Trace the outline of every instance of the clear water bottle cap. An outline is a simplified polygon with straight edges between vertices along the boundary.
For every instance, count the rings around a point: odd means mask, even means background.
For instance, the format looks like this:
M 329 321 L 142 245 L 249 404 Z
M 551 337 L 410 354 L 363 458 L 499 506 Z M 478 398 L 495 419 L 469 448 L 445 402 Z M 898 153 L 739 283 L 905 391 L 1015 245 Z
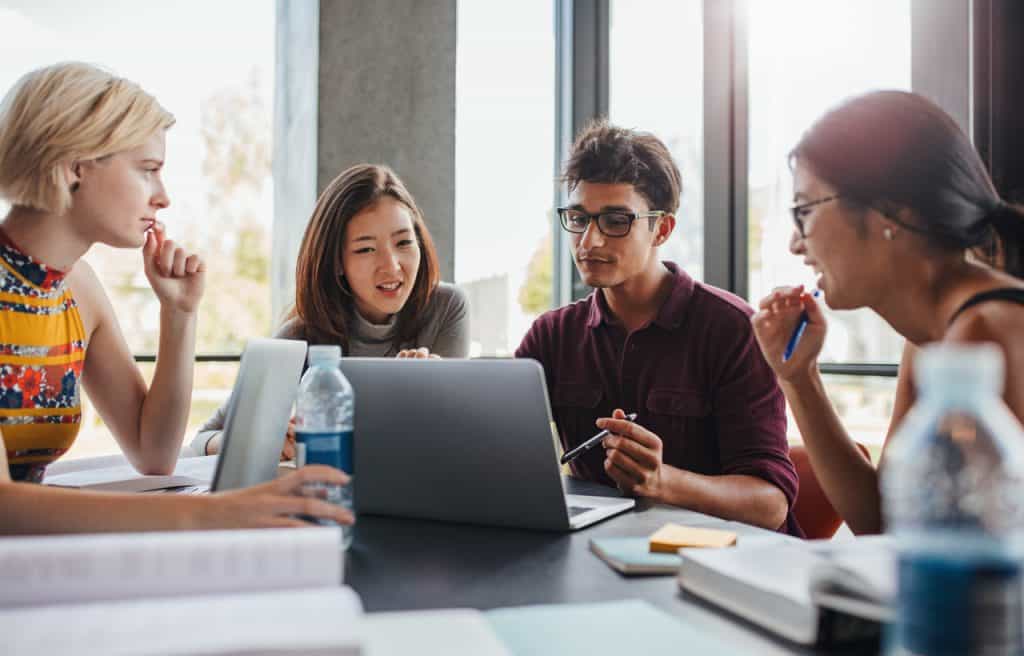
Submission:
M 315 345 L 308 348 L 308 358 L 311 366 L 321 363 L 335 363 L 341 359 L 341 347 L 337 345 Z
M 916 358 L 914 364 L 915 383 L 924 394 L 941 393 L 945 391 L 958 396 L 1001 395 L 1004 384 L 1004 359 L 1001 349 L 993 344 L 931 344 L 923 348 Z

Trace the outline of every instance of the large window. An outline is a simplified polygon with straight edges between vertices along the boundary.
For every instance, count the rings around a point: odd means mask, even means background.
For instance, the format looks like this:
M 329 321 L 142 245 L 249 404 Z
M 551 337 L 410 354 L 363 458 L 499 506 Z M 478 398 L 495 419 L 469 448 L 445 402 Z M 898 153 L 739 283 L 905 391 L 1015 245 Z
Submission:
M 458 7 L 456 94 L 456 209 L 455 280 L 469 295 L 471 314 L 471 355 L 507 355 L 513 352 L 535 317 L 552 306 L 553 248 L 554 119 L 555 107 L 554 11 L 551 0 L 526 0 L 514 3 L 496 3 L 460 0 Z
M 787 210 L 792 203 L 792 180 L 787 155 L 807 127 L 831 106 L 851 95 L 875 89 L 911 89 L 910 0 L 865 0 L 855 3 L 814 0 L 791 0 L 769 3 L 749 2 L 749 285 L 751 301 L 757 301 L 777 286 L 803 283 L 813 288 L 814 276 L 787 248 L 794 226 Z M 830 329 L 822 360 L 840 362 L 898 362 L 902 342 L 891 328 L 867 309 L 850 312 L 830 312 Z
M 792 178 L 786 156 L 806 128 L 829 107 L 851 95 L 875 89 L 911 89 L 911 31 L 910 0 L 863 0 L 857 3 L 815 0 L 789 0 L 769 3 L 752 2 L 748 4 L 749 126 L 748 238 L 750 299 L 755 303 L 776 286 L 801 283 L 814 288 L 814 275 L 787 249 L 794 228 L 787 209 L 792 203 Z M 822 356 L 822 362 L 898 363 L 903 340 L 872 311 L 864 309 L 844 312 L 828 311 L 829 332 Z M 895 381 L 868 377 L 829 376 L 829 393 L 850 435 L 876 452 L 888 426 Z M 791 438 L 799 438 L 795 425 L 790 421 Z
M 675 261 L 696 279 L 703 279 L 704 214 L 703 205 L 703 37 L 702 0 L 610 0 L 609 69 L 609 120 L 618 125 L 654 133 L 668 146 L 682 174 L 683 192 L 674 234 L 661 250 L 662 259 Z
M 215 3 L 186 0 L 172 4 L 102 0 L 82 7 L 66 3 L 42 3 L 28 1 L 7 1 L 0 8 L 0 86 L 5 92 L 25 72 L 60 61 L 79 60 L 97 64 L 138 82 L 156 97 L 178 120 L 167 136 L 167 157 L 164 178 L 172 203 L 161 215 L 170 236 L 202 254 L 207 262 L 207 286 L 200 313 L 198 352 L 239 353 L 247 336 L 264 335 L 271 329 L 269 286 L 270 229 L 272 217 L 271 153 L 274 68 L 275 3 L 271 0 L 223 0 Z M 97 246 L 86 256 L 107 289 L 131 349 L 138 354 L 155 354 L 158 336 L 158 304 L 144 276 L 140 253 Z M 197 364 L 190 428 L 185 440 L 228 394 L 236 364 Z M 68 457 L 115 452 L 119 449 L 87 401 L 81 434 Z M 147 379 L 151 374 L 151 364 L 142 367 Z

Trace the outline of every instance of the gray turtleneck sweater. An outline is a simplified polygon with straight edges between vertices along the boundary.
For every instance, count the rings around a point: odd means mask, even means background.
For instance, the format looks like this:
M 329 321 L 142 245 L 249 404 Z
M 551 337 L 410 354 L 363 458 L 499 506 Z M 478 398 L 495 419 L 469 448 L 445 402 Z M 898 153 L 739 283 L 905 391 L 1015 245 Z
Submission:
M 433 353 L 445 358 L 463 358 L 469 355 L 469 327 L 468 304 L 464 293 L 454 285 L 442 282 L 433 293 L 422 327 L 415 340 L 400 345 L 401 349 L 425 347 Z M 396 316 L 392 316 L 386 324 L 373 324 L 354 310 L 349 327 L 350 332 L 348 356 L 359 357 L 394 357 L 398 351 L 393 345 Z M 194 439 L 183 451 L 182 455 L 189 456 L 205 455 L 208 443 L 223 430 L 227 407 L 225 403 L 200 428 Z M 300 320 L 293 318 L 287 322 L 274 334 L 274 338 L 307 340 L 305 329 Z

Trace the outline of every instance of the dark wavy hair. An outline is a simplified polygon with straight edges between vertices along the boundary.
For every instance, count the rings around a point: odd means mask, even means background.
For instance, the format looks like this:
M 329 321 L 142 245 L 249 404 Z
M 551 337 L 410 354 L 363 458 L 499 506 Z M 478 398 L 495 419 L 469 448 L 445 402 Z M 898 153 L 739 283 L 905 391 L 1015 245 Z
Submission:
M 582 182 L 618 184 L 631 184 L 647 201 L 652 210 L 661 210 L 673 214 L 678 210 L 682 188 L 681 174 L 665 144 L 652 134 L 614 126 L 602 118 L 592 122 L 581 130 L 572 147 L 562 178 L 571 192 Z
M 320 195 L 304 234 L 296 266 L 295 303 L 285 319 L 299 318 L 307 341 L 314 344 L 340 344 L 345 354 L 349 352 L 349 330 L 347 325 L 354 311 L 352 294 L 342 286 L 342 254 L 347 225 L 354 216 L 386 197 L 390 197 L 404 205 L 412 215 L 414 232 L 421 252 L 420 266 L 410 296 L 397 318 L 393 348 L 397 350 L 405 343 L 412 341 L 420 330 L 427 306 L 440 280 L 439 265 L 435 247 L 422 215 L 412 196 L 394 172 L 388 166 L 361 164 L 349 168 L 338 175 Z
M 948 252 L 972 250 L 988 262 L 1017 277 L 1024 277 L 1024 210 L 1001 199 L 978 153 L 951 117 L 929 100 L 914 93 L 887 90 L 867 93 L 846 100 L 814 122 L 790 154 L 790 165 L 800 163 L 835 188 L 844 203 L 876 210 L 908 230 L 921 234 L 932 247 Z M 901 209 L 911 210 L 910 222 L 899 217 Z

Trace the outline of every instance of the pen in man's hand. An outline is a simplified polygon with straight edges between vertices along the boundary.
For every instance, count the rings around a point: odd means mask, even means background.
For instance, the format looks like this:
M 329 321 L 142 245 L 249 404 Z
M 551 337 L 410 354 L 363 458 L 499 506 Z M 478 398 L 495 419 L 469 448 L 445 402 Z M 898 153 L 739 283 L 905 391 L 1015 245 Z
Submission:
M 559 462 L 564 465 L 573 460 L 584 452 L 601 442 L 611 432 L 605 429 L 585 441 L 576 447 L 563 454 Z M 634 421 L 637 417 L 637 413 L 631 413 L 626 415 L 625 420 Z

